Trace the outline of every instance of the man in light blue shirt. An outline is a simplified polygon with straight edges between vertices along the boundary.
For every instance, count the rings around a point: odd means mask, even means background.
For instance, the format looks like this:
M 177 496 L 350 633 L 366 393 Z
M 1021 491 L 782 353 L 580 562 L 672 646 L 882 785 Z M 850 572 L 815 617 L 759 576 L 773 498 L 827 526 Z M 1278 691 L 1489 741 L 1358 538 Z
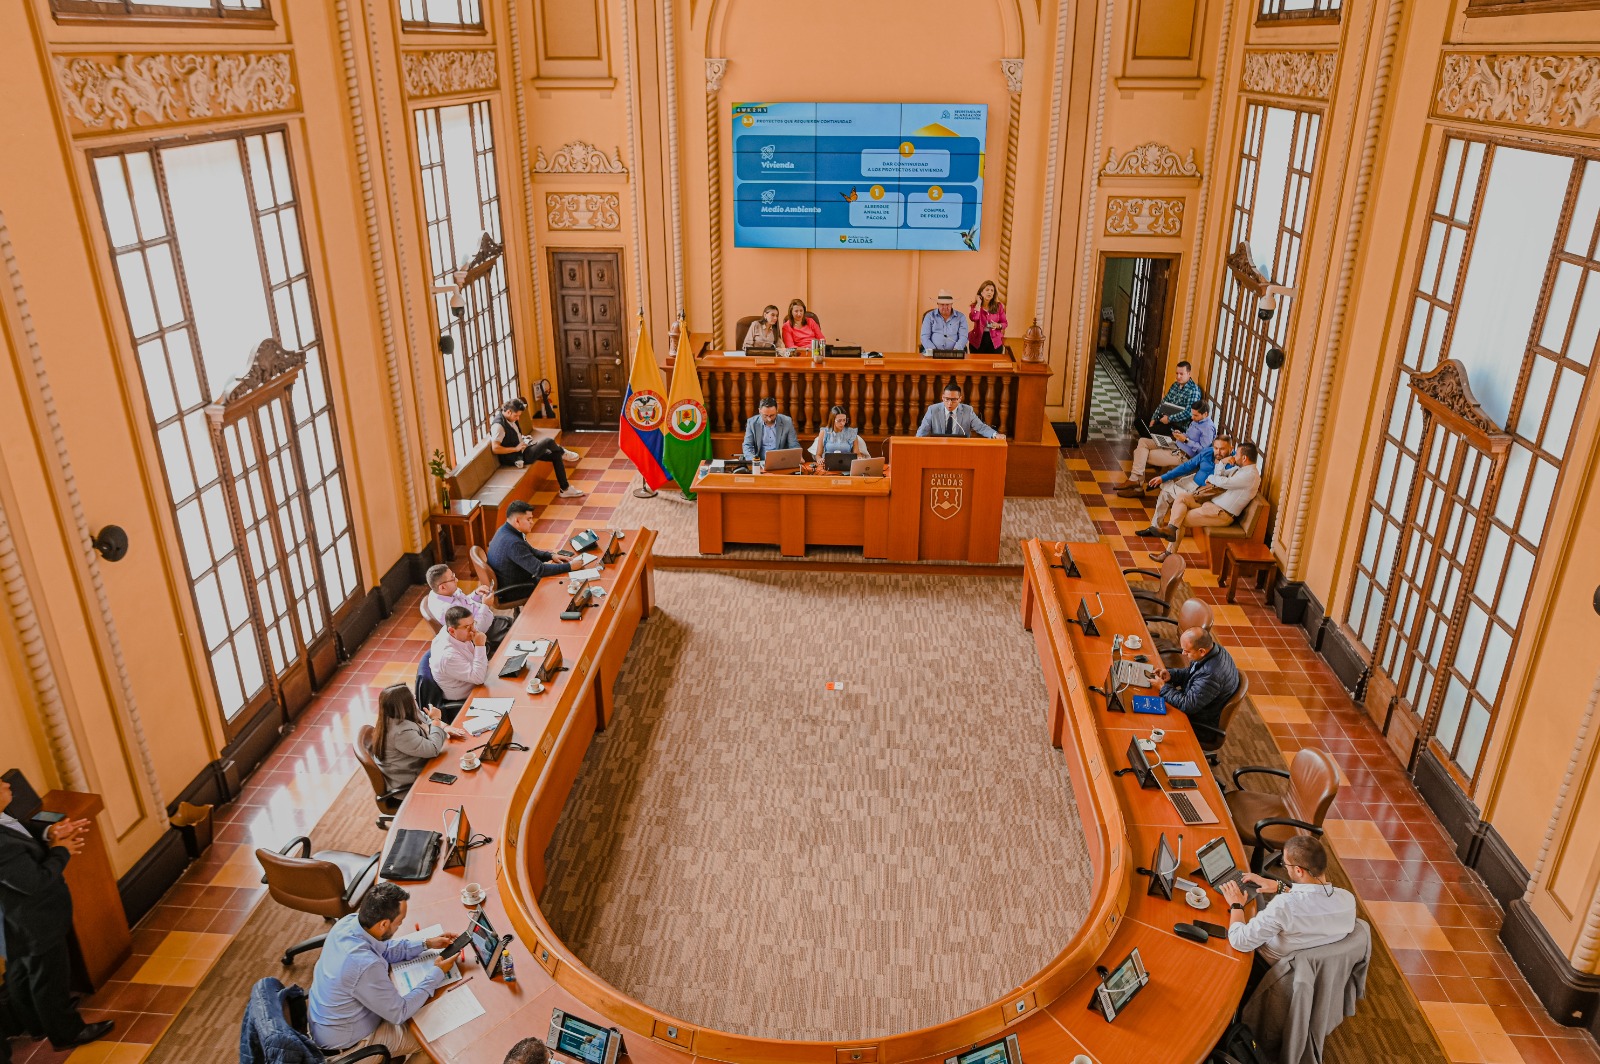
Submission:
M 1210 403 L 1202 397 L 1191 405 L 1191 419 L 1186 430 L 1173 430 L 1170 437 L 1171 446 L 1149 437 L 1141 437 L 1136 442 L 1130 471 L 1126 480 L 1116 486 L 1116 493 L 1125 497 L 1141 497 L 1146 490 L 1145 475 L 1147 467 L 1165 469 L 1177 466 L 1211 447 L 1217 431 L 1215 422 L 1210 416 Z
M 922 320 L 920 335 L 921 352 L 926 356 L 935 351 L 966 351 L 968 347 L 970 327 L 966 315 L 954 309 L 953 296 L 948 290 L 940 290 L 936 299 L 936 308 L 926 312 Z
M 314 1041 L 331 1054 L 363 1046 L 383 1044 L 397 1060 L 421 1048 L 404 1025 L 445 981 L 456 959 L 440 957 L 412 991 L 402 995 L 389 976 L 390 965 L 414 959 L 428 949 L 443 949 L 457 937 L 446 933 L 421 942 L 393 939 L 404 925 L 409 894 L 397 885 L 382 880 L 370 888 L 357 912 L 339 919 L 328 934 L 314 972 L 308 1000 L 309 1031 Z

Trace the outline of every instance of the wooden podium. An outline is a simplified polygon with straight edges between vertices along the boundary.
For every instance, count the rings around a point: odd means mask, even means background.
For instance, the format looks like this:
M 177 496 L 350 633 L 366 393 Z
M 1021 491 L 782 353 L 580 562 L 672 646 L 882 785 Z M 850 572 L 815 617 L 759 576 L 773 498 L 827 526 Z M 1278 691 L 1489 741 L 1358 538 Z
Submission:
M 91 990 L 101 987 L 132 954 L 130 930 L 99 824 L 94 823 L 83 851 L 68 861 L 63 875 L 73 898 L 73 935 L 83 963 L 83 974 Z M 104 807 L 101 795 L 52 789 L 43 796 L 43 810 L 66 814 L 68 818 L 94 821 Z
M 1006 480 L 1007 442 L 1000 440 L 960 437 L 893 437 L 889 442 L 890 469 L 895 487 L 890 496 L 888 558 L 892 561 L 938 560 L 995 563 L 998 559 L 1002 510 Z

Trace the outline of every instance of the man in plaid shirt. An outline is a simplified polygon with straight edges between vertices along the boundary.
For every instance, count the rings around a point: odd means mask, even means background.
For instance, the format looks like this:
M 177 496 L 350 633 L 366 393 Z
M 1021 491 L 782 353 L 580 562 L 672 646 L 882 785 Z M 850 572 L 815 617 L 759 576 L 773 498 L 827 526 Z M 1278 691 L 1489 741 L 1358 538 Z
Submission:
M 1189 420 L 1187 413 L 1202 396 L 1202 388 L 1191 378 L 1191 367 L 1189 361 L 1180 361 L 1176 366 L 1174 383 L 1168 389 L 1161 403 L 1180 407 L 1186 413 L 1153 419 L 1151 427 L 1169 436 L 1172 430 L 1182 430 L 1187 427 Z

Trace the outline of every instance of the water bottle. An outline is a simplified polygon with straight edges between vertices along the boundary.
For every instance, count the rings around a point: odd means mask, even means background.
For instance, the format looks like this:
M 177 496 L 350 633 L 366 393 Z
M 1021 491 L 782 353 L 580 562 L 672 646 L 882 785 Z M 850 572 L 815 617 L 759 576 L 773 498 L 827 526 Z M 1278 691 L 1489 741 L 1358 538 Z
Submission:
M 502 978 L 505 983 L 515 983 L 516 979 L 512 955 L 508 948 L 502 952 L 500 971 Z

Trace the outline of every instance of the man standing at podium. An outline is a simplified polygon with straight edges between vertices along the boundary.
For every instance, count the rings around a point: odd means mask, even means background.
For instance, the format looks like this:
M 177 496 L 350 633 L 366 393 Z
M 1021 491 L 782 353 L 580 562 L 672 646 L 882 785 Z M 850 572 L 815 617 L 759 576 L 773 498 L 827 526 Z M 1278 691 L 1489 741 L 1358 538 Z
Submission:
M 72 926 L 72 897 L 63 872 L 69 860 L 83 851 L 91 824 L 86 820 L 63 820 L 44 828 L 41 839 L 9 814 L 0 813 L 0 907 L 4 914 L 7 984 L 11 1019 L 26 1032 L 49 1038 L 55 1050 L 64 1050 L 100 1039 L 113 1030 L 113 1020 L 87 1024 L 70 1000 L 69 940 Z M 10 783 L 0 778 L 0 808 L 9 807 L 13 798 Z
M 968 437 L 973 436 L 1004 440 L 1004 436 L 983 422 L 970 405 L 963 403 L 963 390 L 954 380 L 944 387 L 941 403 L 930 406 L 924 415 L 916 433 L 917 437 L 944 436 Z

